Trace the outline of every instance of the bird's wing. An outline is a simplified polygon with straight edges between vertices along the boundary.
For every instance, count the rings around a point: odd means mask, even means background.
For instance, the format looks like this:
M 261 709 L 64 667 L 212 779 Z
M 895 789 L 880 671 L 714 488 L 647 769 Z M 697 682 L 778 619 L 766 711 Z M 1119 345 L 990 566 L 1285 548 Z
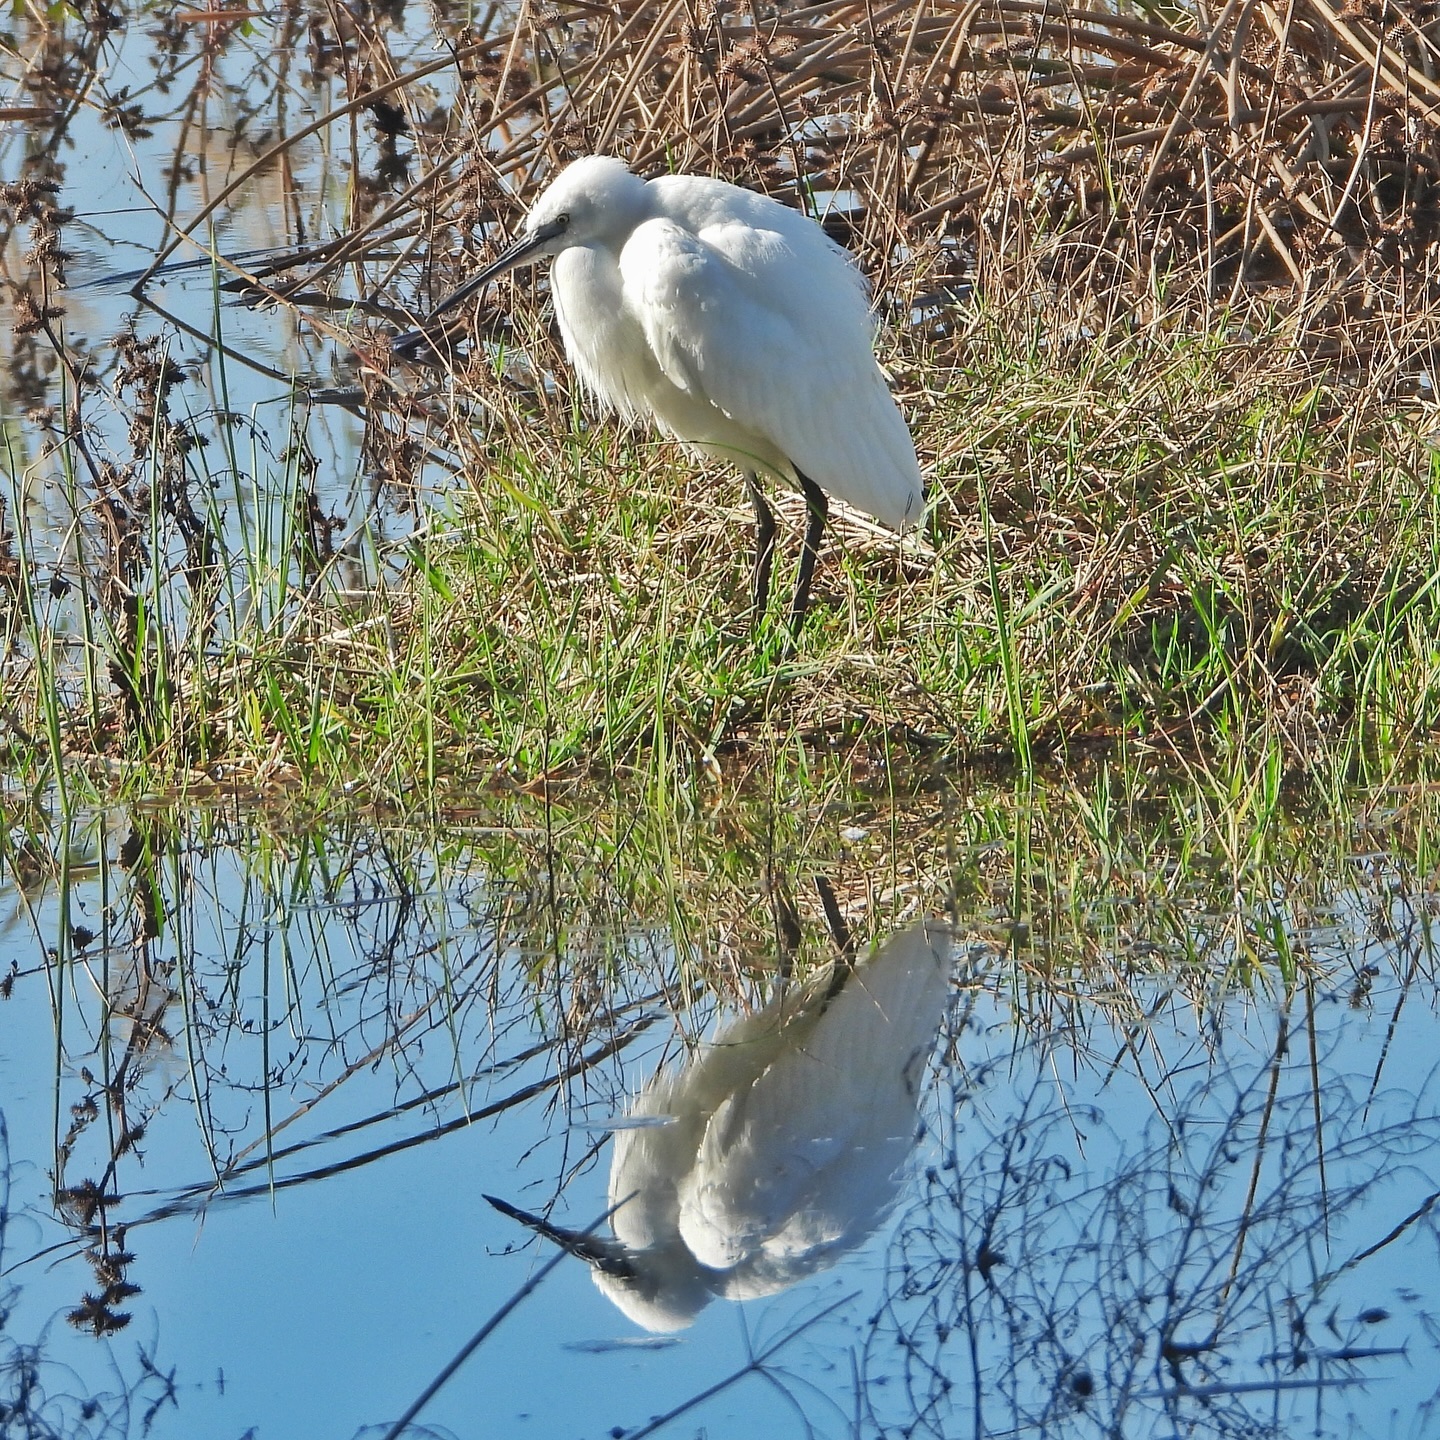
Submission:
M 697 234 L 670 220 L 657 217 L 637 226 L 620 254 L 623 299 L 665 376 L 680 389 L 715 406 L 738 425 L 764 438 L 825 491 L 897 528 L 919 520 L 923 507 L 922 482 L 910 434 L 873 356 L 869 316 L 863 295 L 845 261 L 817 228 L 814 245 L 798 244 L 795 236 L 736 222 L 708 225 Z
M 733 1020 L 684 1064 L 663 1069 L 627 1109 L 627 1125 L 615 1131 L 609 1182 L 609 1203 L 619 1207 L 610 1221 L 617 1239 L 633 1250 L 664 1249 L 678 1238 L 678 1189 L 695 1165 L 697 1152 L 712 1116 L 728 1095 L 748 1089 L 781 1052 L 793 1045 L 794 1008 L 774 1007 Z M 802 1026 L 807 1016 L 801 1000 L 798 1018 Z
M 916 1084 L 942 1018 L 948 981 L 948 944 L 938 928 L 918 923 L 894 937 L 862 963 L 795 1047 L 782 1054 L 749 1086 L 729 1094 L 706 1128 L 692 1169 L 679 1185 L 679 1231 L 700 1262 L 722 1271 L 814 1268 L 870 1230 L 895 1196 L 894 1176 L 912 1146 L 916 1127 Z

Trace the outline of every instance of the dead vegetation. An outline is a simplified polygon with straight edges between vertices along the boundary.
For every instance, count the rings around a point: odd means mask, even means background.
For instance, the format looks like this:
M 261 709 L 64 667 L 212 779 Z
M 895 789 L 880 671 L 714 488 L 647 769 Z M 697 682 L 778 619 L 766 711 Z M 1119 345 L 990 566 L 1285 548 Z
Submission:
M 793 8 L 625 0 L 616 6 L 546 4 L 490 13 L 491 28 L 455 36 L 448 99 L 438 90 L 444 67 L 352 66 L 355 90 L 344 109 L 374 116 L 379 151 L 410 137 L 415 177 L 384 205 L 366 188 L 355 226 L 285 270 L 259 277 L 289 296 L 316 295 L 359 261 L 425 254 L 423 292 L 436 259 L 487 226 L 512 227 L 522 201 L 566 159 L 592 151 L 619 152 L 641 171 L 704 170 L 814 208 L 862 260 L 891 304 L 941 311 L 974 293 L 993 303 L 1019 294 L 1093 330 L 1184 316 L 1207 329 L 1235 311 L 1268 327 L 1282 314 L 1296 352 L 1394 375 L 1429 362 L 1436 283 L 1433 245 L 1440 227 L 1440 6 L 1387 0 L 1228 0 L 1224 5 L 1068 4 L 1055 0 L 937 0 L 877 7 L 857 0 Z M 389 274 L 362 264 L 356 295 L 373 300 Z M 260 157 L 267 165 L 303 131 Z

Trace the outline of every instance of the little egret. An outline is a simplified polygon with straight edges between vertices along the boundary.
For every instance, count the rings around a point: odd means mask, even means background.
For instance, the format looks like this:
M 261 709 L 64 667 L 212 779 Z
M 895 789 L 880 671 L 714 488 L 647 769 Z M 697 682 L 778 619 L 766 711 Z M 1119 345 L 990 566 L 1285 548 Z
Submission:
M 776 523 L 756 477 L 765 472 L 801 490 L 809 515 L 791 606 L 790 640 L 797 638 L 808 606 L 812 576 L 832 494 L 897 531 L 920 521 L 924 507 L 923 485 L 911 435 L 872 352 L 873 330 L 866 285 L 850 256 L 807 217 L 759 194 L 709 177 L 668 175 L 645 182 L 614 157 L 589 156 L 566 167 L 534 203 L 514 244 L 436 307 L 430 321 L 459 305 L 497 275 L 552 256 L 551 289 L 565 350 L 585 390 L 628 421 L 646 417 L 693 452 L 730 461 L 742 470 L 757 524 L 752 591 L 755 626 L 766 612 Z M 414 356 L 428 342 L 424 328 L 395 338 L 391 351 Z
M 596 1284 L 632 1321 L 653 1332 L 684 1329 L 716 1294 L 739 1301 L 775 1293 L 826 1267 L 872 1232 L 898 1193 L 903 1165 L 916 1140 L 918 1092 L 946 1005 L 949 973 L 949 933 L 936 922 L 917 922 L 889 939 L 868 958 L 721 1027 L 687 1067 L 662 1073 L 632 1104 L 628 1127 L 616 1131 L 609 1183 L 614 1239 L 577 1234 L 488 1196 L 490 1203 L 591 1263 Z

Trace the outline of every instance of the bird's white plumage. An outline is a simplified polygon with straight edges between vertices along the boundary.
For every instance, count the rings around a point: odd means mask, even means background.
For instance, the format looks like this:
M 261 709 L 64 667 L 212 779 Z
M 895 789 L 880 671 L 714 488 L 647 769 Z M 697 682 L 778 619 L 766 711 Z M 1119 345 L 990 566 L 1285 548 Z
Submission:
M 819 275 L 788 238 L 777 231 L 732 221 L 691 232 L 672 219 L 655 219 L 636 228 L 619 257 L 624 309 L 635 317 L 665 382 L 650 392 L 654 417 L 675 436 L 748 468 L 759 467 L 793 480 L 792 466 L 808 475 L 825 490 L 897 529 L 918 518 L 921 503 L 918 467 L 908 432 L 871 352 L 868 311 L 846 275 L 849 263 L 827 250 L 819 251 L 837 274 Z M 676 409 L 670 387 L 684 393 L 683 409 Z
M 596 1270 L 595 1281 L 634 1321 L 654 1331 L 682 1328 L 716 1294 L 739 1300 L 773 1293 L 824 1267 L 871 1231 L 896 1196 L 897 1176 L 915 1140 L 917 1086 L 944 1010 L 948 976 L 948 942 L 942 927 L 919 922 L 893 937 L 856 968 L 835 994 L 823 982 L 724 1026 L 683 1069 L 664 1072 L 633 1104 L 632 1117 L 667 1117 L 670 1123 L 618 1131 L 609 1186 L 615 1236 L 632 1267 L 628 1277 Z
M 526 220 L 527 235 L 543 237 L 529 255 L 553 254 L 552 288 L 565 348 L 586 390 L 628 418 L 648 417 L 690 448 L 797 483 L 797 469 L 821 488 L 897 529 L 917 522 L 923 511 L 923 486 L 912 440 L 872 352 L 872 326 L 864 281 L 847 256 L 813 221 L 764 196 L 707 177 L 671 176 L 643 182 L 615 159 L 588 156 L 565 169 L 539 198 Z

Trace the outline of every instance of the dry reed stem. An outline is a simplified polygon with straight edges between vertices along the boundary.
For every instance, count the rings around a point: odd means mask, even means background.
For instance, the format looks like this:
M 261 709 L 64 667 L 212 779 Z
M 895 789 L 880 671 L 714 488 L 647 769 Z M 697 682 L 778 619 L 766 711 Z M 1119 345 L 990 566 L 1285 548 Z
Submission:
M 1131 327 L 1190 310 L 1212 324 L 1219 306 L 1265 317 L 1290 316 L 1296 354 L 1354 364 L 1382 358 L 1387 375 L 1428 362 L 1436 287 L 1434 242 L 1440 235 L 1439 22 L 1435 3 L 1228 0 L 1208 23 L 1197 3 L 1186 22 L 1167 25 L 1121 0 L 1112 9 L 1044 0 L 839 0 L 793 9 L 729 10 L 695 0 L 625 0 L 614 6 L 525 4 L 492 33 L 466 32 L 450 60 L 399 73 L 372 36 L 352 69 L 358 94 L 318 122 L 277 143 L 182 228 L 194 233 L 257 170 L 317 129 L 453 69 L 448 131 L 427 130 L 424 172 L 394 202 L 295 264 L 290 296 L 357 272 L 363 300 L 406 267 L 394 243 L 514 223 L 525 203 L 567 158 L 599 148 L 623 154 L 637 168 L 714 172 L 818 210 L 904 309 L 906 296 L 972 287 L 987 297 L 1032 294 L 1068 325 L 1122 316 Z

